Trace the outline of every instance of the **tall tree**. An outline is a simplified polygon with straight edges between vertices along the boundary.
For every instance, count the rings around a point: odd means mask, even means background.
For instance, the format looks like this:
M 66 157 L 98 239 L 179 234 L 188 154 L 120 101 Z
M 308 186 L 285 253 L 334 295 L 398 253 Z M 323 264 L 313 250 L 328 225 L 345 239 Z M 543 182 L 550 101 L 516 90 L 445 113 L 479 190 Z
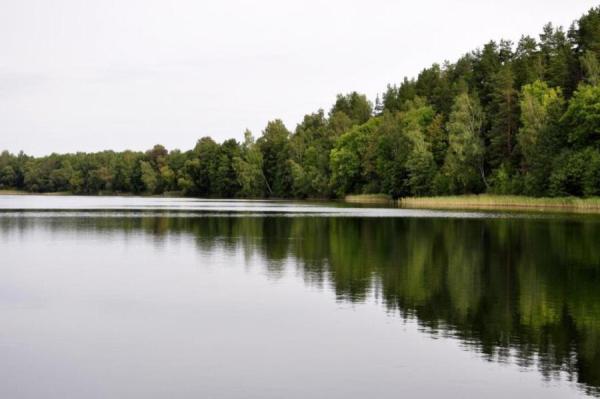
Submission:
M 492 101 L 493 85 L 492 79 L 500 68 L 502 63 L 497 42 L 491 41 L 484 45 L 484 47 L 473 52 L 473 87 L 471 87 L 479 96 L 479 103 L 485 108 Z
M 271 196 L 273 193 L 263 172 L 263 156 L 250 131 L 246 130 L 244 135 L 245 137 L 240 151 L 240 155 L 233 160 L 238 182 L 240 186 L 240 195 L 246 197 L 263 197 L 266 191 Z
M 548 178 L 551 172 L 554 157 L 561 149 L 565 143 L 560 131 L 559 121 L 564 111 L 564 101 L 561 88 L 551 88 L 543 81 L 538 81 L 523 87 L 520 98 L 521 118 L 521 127 L 518 132 L 517 139 L 522 156 L 521 170 L 525 177 L 524 186 L 524 194 L 537 196 L 546 194 L 548 187 Z
M 394 112 L 402 110 L 406 102 L 414 99 L 417 94 L 416 84 L 415 80 L 409 80 L 406 76 L 400 86 L 393 85 L 388 85 L 386 91 L 383 96 L 383 109 L 390 112 Z
M 334 191 L 337 195 L 342 197 L 347 194 L 354 193 L 373 192 L 373 190 L 378 190 L 379 187 L 366 187 L 370 184 L 378 184 L 377 179 L 370 179 L 376 171 L 372 154 L 374 134 L 381 122 L 379 118 L 373 118 L 363 125 L 356 126 L 340 137 L 331 152 L 330 158 L 331 166 L 331 184 Z
M 543 60 L 536 40 L 529 36 L 523 36 L 519 41 L 515 52 L 514 59 L 512 64 L 515 77 L 515 85 L 518 89 L 523 86 L 534 82 L 543 78 L 544 72 Z
M 484 144 L 482 136 L 483 112 L 477 99 L 464 92 L 456 98 L 447 126 L 449 138 L 449 146 L 445 164 L 445 172 L 451 181 L 450 188 L 453 192 L 466 193 L 475 193 L 480 192 L 488 186 L 484 168 Z
M 331 129 L 322 109 L 316 113 L 306 115 L 301 123 L 297 127 L 290 140 L 294 195 L 298 197 L 324 197 L 329 196 L 329 182 L 330 178 L 329 159 L 329 154 L 334 145 L 337 134 Z
M 514 155 L 515 137 L 518 125 L 519 112 L 518 103 L 518 92 L 515 88 L 514 83 L 514 76 L 510 64 L 504 64 L 492 78 L 492 84 L 491 101 L 488 107 L 488 112 L 490 125 L 490 129 L 487 134 L 489 141 L 488 161 L 492 168 L 496 168 L 504 163 L 509 166 L 514 165 L 516 158 Z
M 219 147 L 214 178 L 212 186 L 213 195 L 223 198 L 231 198 L 235 197 L 241 188 L 238 180 L 236 171 L 234 167 L 234 159 L 239 158 L 241 152 L 240 147 L 237 141 L 233 139 L 230 139 L 223 142 Z
M 577 21 L 570 29 L 569 36 L 574 43 L 577 55 L 581 56 L 585 54 L 585 52 L 590 51 L 598 57 L 600 57 L 600 6 L 591 9 Z
M 411 195 L 416 196 L 421 196 L 430 194 L 432 190 L 431 183 L 434 177 L 437 167 L 431 150 L 431 146 L 426 137 L 426 129 L 434 121 L 435 113 L 434 109 L 421 99 L 417 97 L 402 116 L 403 133 L 408 140 L 409 146 L 409 150 L 406 162 L 406 167 L 408 178 L 406 183 Z
M 355 126 L 367 122 L 372 115 L 373 111 L 373 106 L 366 96 L 353 91 L 352 93 L 345 95 L 339 94 L 334 105 L 330 111 L 330 115 L 341 112 L 347 115 Z
M 552 87 L 561 87 L 566 94 L 570 95 L 575 88 L 574 75 L 576 64 L 576 60 L 571 48 L 571 45 L 562 27 L 555 27 L 550 23 L 544 26 L 543 32 L 540 36 L 540 46 L 542 57 L 544 64 L 544 79 Z
M 570 101 L 566 112 L 562 119 L 565 129 L 568 134 L 569 143 L 576 148 L 580 148 L 586 146 L 592 146 L 600 149 L 600 86 L 581 85 Z
M 587 50 L 580 58 L 580 63 L 582 71 L 582 76 L 586 83 L 593 85 L 598 85 L 600 82 L 600 63 L 597 56 L 593 51 Z
M 290 133 L 281 120 L 277 119 L 268 123 L 262 135 L 257 142 L 263 157 L 263 172 L 271 190 L 270 195 L 281 198 L 290 196 L 292 191 L 293 179 L 291 170 L 289 141 Z

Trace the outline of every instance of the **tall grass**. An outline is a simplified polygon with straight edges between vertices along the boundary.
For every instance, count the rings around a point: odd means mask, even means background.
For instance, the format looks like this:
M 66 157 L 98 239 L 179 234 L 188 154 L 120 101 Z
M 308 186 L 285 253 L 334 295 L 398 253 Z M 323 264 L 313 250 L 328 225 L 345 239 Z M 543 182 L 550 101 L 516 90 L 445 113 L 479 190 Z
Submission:
M 383 194 L 362 194 L 358 195 L 347 195 L 345 198 L 345 202 L 351 203 L 366 204 L 393 204 L 394 202 L 391 196 Z
M 404 198 L 397 200 L 397 206 L 411 208 L 465 209 L 489 209 L 528 210 L 551 211 L 570 211 L 592 213 L 600 213 L 600 198 L 596 197 L 592 198 L 579 198 L 575 197 L 553 198 L 537 198 L 520 196 L 484 195 L 472 195 L 437 197 L 424 197 Z
M 20 195 L 27 194 L 26 192 L 21 190 L 7 189 L 0 189 L 0 195 Z

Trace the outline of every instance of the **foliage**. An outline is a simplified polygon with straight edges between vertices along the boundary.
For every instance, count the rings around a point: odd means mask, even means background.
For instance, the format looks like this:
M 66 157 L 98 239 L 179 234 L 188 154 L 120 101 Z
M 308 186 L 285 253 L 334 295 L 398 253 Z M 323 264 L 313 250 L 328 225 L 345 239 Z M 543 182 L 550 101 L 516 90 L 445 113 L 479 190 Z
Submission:
M 450 191 L 457 193 L 473 193 L 482 192 L 483 184 L 487 185 L 483 164 L 485 148 L 481 134 L 483 122 L 483 114 L 479 101 L 465 92 L 456 98 L 447 126 L 449 138 L 449 146 L 444 167 L 444 171 L 450 182 Z
M 559 125 L 560 118 L 564 111 L 564 101 L 561 90 L 557 88 L 550 88 L 545 82 L 539 81 L 523 86 L 520 97 L 521 119 L 521 127 L 517 135 L 517 139 L 522 157 L 521 162 L 522 174 L 524 181 L 523 194 L 534 195 L 547 195 L 548 183 L 548 178 L 551 173 L 554 157 L 566 144 Z

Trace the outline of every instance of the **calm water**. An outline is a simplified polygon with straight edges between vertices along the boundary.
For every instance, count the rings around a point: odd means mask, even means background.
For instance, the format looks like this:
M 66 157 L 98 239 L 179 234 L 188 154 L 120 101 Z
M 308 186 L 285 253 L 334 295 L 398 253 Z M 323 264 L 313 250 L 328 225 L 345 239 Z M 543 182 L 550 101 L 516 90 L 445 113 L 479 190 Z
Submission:
M 0 398 L 153 398 L 281 398 L 524 397 L 566 398 L 600 394 L 600 221 L 597 217 L 445 212 L 357 208 L 330 204 L 125 198 L 25 197 L 0 196 Z

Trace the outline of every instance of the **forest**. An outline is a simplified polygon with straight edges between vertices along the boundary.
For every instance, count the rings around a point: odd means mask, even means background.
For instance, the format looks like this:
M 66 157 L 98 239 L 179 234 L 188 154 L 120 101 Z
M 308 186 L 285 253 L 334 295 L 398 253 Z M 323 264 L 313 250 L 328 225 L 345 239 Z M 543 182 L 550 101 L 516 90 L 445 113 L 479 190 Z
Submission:
M 232 139 L 219 143 L 208 137 L 201 138 L 190 151 L 168 150 L 160 144 L 145 152 L 136 151 L 59 154 L 37 157 L 3 151 L 0 155 L 0 189 L 13 189 L 31 192 L 68 192 L 80 194 L 128 193 L 145 195 L 171 193 L 189 196 L 231 198 L 341 198 L 349 194 L 383 193 L 398 199 L 402 197 L 490 193 L 550 197 L 591 197 L 600 195 L 600 7 L 592 9 L 566 29 L 547 23 L 538 38 L 524 36 L 516 43 L 506 40 L 492 41 L 451 63 L 435 64 L 421 71 L 417 77 L 390 86 L 373 102 L 356 92 L 338 96 L 330 110 L 307 114 L 292 132 L 281 120 L 270 121 L 257 139 L 247 130 L 242 143 Z

